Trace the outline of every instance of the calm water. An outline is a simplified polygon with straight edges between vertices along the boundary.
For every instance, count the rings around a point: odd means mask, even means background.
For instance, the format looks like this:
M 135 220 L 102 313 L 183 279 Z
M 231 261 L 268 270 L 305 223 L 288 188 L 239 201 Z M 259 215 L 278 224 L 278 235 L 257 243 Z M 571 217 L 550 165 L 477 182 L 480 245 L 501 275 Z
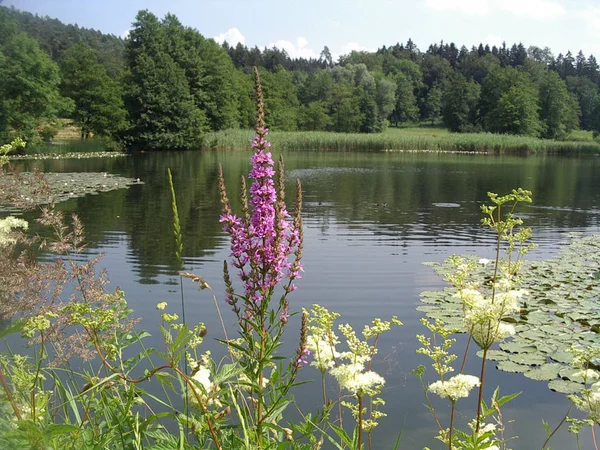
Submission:
M 290 208 L 296 177 L 302 182 L 304 194 L 305 249 L 303 260 L 306 272 L 291 300 L 294 311 L 318 303 L 343 314 L 342 319 L 358 328 L 375 317 L 386 318 L 396 314 L 406 325 L 387 334 L 381 343 L 376 369 L 386 377 L 387 416 L 378 430 L 376 448 L 389 449 L 403 426 L 402 449 L 441 448 L 432 437 L 435 427 L 416 378 L 409 373 L 415 366 L 429 362 L 415 354 L 417 333 L 425 332 L 418 322 L 419 292 L 444 286 L 423 261 L 440 261 L 454 253 L 475 253 L 491 257 L 492 236 L 479 226 L 480 209 L 488 191 L 504 193 L 517 186 L 534 192 L 534 205 L 522 211 L 527 224 L 533 228 L 535 241 L 539 246 L 530 257 L 537 258 L 553 255 L 570 232 L 595 233 L 600 232 L 600 159 L 596 157 L 572 158 L 543 156 L 525 157 L 407 153 L 397 154 L 292 152 L 284 155 Z M 146 329 L 156 330 L 158 302 L 167 301 L 173 309 L 180 308 L 180 297 L 171 223 L 171 207 L 166 170 L 172 168 L 182 224 L 186 269 L 204 276 L 222 300 L 223 285 L 221 278 L 222 261 L 228 256 L 228 243 L 218 222 L 220 207 L 216 180 L 217 164 L 222 163 L 231 199 L 239 190 L 239 178 L 248 171 L 250 152 L 209 152 L 205 153 L 148 154 L 118 159 L 65 160 L 22 163 L 24 171 L 35 166 L 47 171 L 95 171 L 140 178 L 144 183 L 125 190 L 76 199 L 60 205 L 61 210 L 77 212 L 85 224 L 90 254 L 105 253 L 101 265 L 107 269 L 113 284 L 123 288 Z M 563 395 L 550 392 L 544 383 L 496 371 L 492 363 L 487 376 L 488 396 L 499 383 L 504 394 L 522 390 L 523 394 L 504 409 L 508 436 L 520 436 L 509 444 L 514 450 L 540 448 L 545 438 L 542 417 L 552 425 L 558 423 L 570 405 Z M 185 287 L 187 322 L 203 321 L 209 326 L 208 338 L 222 338 L 211 297 L 190 284 Z M 302 407 L 312 406 L 321 398 L 318 384 L 296 395 Z M 555 449 L 576 448 L 575 439 L 564 430 L 551 443 Z M 283 350 L 293 354 L 298 323 L 292 321 Z M 471 399 L 458 403 L 459 409 L 473 417 L 475 402 Z M 443 420 L 447 419 L 448 406 L 440 401 L 435 407 Z M 303 371 L 304 378 L 317 378 L 316 372 L 309 368 Z M 583 448 L 590 447 L 589 429 L 582 439 Z M 478 373 L 476 356 L 470 363 L 470 373 Z M 231 325 L 234 321 L 225 304 L 222 311 Z M 220 348 L 209 339 L 207 344 L 217 356 Z M 465 343 L 459 340 L 455 352 L 462 353 Z

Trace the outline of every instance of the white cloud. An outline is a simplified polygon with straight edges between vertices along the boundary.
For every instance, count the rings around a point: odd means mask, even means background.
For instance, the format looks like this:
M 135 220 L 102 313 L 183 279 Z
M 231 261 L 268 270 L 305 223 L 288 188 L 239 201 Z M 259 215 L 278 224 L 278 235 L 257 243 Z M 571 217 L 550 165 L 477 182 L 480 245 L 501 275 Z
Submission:
M 126 30 L 121 33 L 121 38 L 123 39 L 127 39 L 129 37 L 130 33 L 131 30 L 129 29 Z
M 559 4 L 554 1 L 544 0 L 496 0 L 495 3 L 498 8 L 518 16 L 539 20 L 552 20 L 564 16 L 566 13 L 565 9 Z
M 503 45 L 502 44 L 504 40 L 499 36 L 491 34 L 488 34 L 480 43 L 487 44 L 491 47 L 495 46 L 499 47 Z
M 465 14 L 474 15 L 487 15 L 499 10 L 519 17 L 523 17 L 536 20 L 552 20 L 563 16 L 567 13 L 564 8 L 554 0 L 426 0 L 426 7 L 434 10 L 443 11 L 455 10 Z
M 451 10 L 457 10 L 465 14 L 480 15 L 484 15 L 489 13 L 491 9 L 489 0 L 426 0 L 426 7 L 433 9 L 442 11 Z
M 296 39 L 295 44 L 290 41 L 286 40 L 280 40 L 269 43 L 268 47 L 270 48 L 275 47 L 281 50 L 285 50 L 290 58 L 303 58 L 307 59 L 312 58 L 318 59 L 320 55 L 320 52 L 317 52 L 312 49 L 308 47 L 308 42 L 306 38 L 301 36 Z
M 240 31 L 239 29 L 235 28 L 230 28 L 224 33 L 222 33 L 214 37 L 214 39 L 217 43 L 221 44 L 226 41 L 231 47 L 235 47 L 239 43 L 245 45 L 246 38 Z
M 341 47 L 341 55 L 349 54 L 353 51 L 361 52 L 362 51 L 369 52 L 373 52 L 377 49 L 373 49 L 354 42 L 348 42 L 348 43 Z
M 579 16 L 587 25 L 592 31 L 600 32 L 600 8 L 590 8 L 585 11 L 580 13 Z

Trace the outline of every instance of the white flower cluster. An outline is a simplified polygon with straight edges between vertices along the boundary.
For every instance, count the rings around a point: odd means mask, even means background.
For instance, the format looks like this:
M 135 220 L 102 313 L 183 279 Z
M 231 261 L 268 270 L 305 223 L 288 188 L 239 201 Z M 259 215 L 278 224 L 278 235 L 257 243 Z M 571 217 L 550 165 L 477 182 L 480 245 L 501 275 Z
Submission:
M 9 216 L 4 219 L 0 219 L 0 246 L 4 246 L 15 243 L 17 241 L 10 236 L 12 229 L 17 228 L 28 229 L 28 222 L 22 219 L 16 218 L 12 216 Z
M 353 394 L 364 394 L 373 395 L 378 392 L 385 383 L 385 379 L 375 372 L 369 370 L 365 372 L 364 360 L 358 359 L 357 362 L 340 365 L 331 369 L 330 374 L 335 377 L 342 389 L 346 389 Z
M 209 368 L 203 365 L 199 364 L 196 369 L 195 373 L 191 377 L 192 386 L 192 391 L 188 393 L 188 400 L 191 406 L 203 412 L 205 406 L 215 404 L 216 406 L 220 406 L 220 401 L 212 399 L 210 394 L 214 392 L 217 387 L 211 380 L 211 372 Z
M 311 365 L 323 372 L 327 371 L 335 366 L 335 360 L 340 357 L 340 353 L 335 350 L 335 345 L 332 345 L 321 336 L 315 335 L 310 335 L 307 339 L 306 347 L 314 357 Z
M 497 293 L 494 298 L 486 297 L 479 291 L 472 289 L 464 289 L 460 291 L 460 296 L 465 308 L 465 325 L 467 330 L 471 335 L 476 343 L 482 348 L 489 348 L 493 343 L 501 341 L 505 338 L 516 333 L 512 325 L 502 322 L 502 318 L 520 310 L 519 301 L 527 292 L 523 290 L 510 290 L 506 292 Z
M 429 386 L 428 390 L 433 393 L 440 396 L 442 398 L 449 398 L 453 403 L 460 398 L 466 398 L 472 389 L 480 385 L 480 381 L 478 377 L 470 375 L 459 374 L 445 381 L 441 380 L 433 383 Z

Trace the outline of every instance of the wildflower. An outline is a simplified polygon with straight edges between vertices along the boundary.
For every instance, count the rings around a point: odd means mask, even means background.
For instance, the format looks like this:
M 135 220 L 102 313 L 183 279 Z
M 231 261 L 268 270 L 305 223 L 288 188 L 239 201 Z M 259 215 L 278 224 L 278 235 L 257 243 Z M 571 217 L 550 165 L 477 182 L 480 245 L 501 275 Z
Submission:
M 269 134 L 264 122 L 264 107 L 258 73 L 255 69 L 257 84 L 257 99 L 258 113 L 255 137 L 251 143 L 255 153 L 251 158 L 252 168 L 249 173 L 249 178 L 254 180 L 250 188 L 250 200 L 246 199 L 245 179 L 242 183 L 242 207 L 244 215 L 240 218 L 232 213 L 227 197 L 221 170 L 219 174 L 219 186 L 223 208 L 220 220 L 224 225 L 224 229 L 231 237 L 232 263 L 239 271 L 240 278 L 244 285 L 246 308 L 245 317 L 249 318 L 259 311 L 261 303 L 269 298 L 276 285 L 287 279 L 284 288 L 287 294 L 295 289 L 293 281 L 300 278 L 300 273 L 303 269 L 300 263 L 302 244 L 302 224 L 299 214 L 301 203 L 297 201 L 296 215 L 292 223 L 287 222 L 290 217 L 284 201 L 283 174 L 282 160 L 279 165 L 277 190 L 273 178 L 275 174 L 274 164 L 271 153 L 266 150 L 271 146 L 265 137 Z M 228 285 L 227 301 L 238 312 L 233 295 Z M 286 323 L 289 317 L 286 309 L 280 317 L 282 323 Z M 295 262 L 290 262 L 289 257 L 294 252 Z
M 347 364 L 341 365 L 330 370 L 330 374 L 335 377 L 342 389 L 346 389 L 353 394 L 361 395 L 366 393 L 371 395 L 378 391 L 385 383 L 385 379 L 375 372 L 371 371 L 363 372 L 364 368 L 364 363 L 351 363 Z
M 307 348 L 305 348 L 302 352 L 300 357 L 299 357 L 297 361 L 297 365 L 300 366 L 308 364 L 308 360 L 307 357 L 310 356 L 311 352 L 312 351 Z
M 600 375 L 597 371 L 590 369 L 586 369 L 577 372 L 572 375 L 573 378 L 581 378 L 586 381 L 589 380 L 596 380 L 600 379 Z
M 442 398 L 449 398 L 453 403 L 460 398 L 466 398 L 472 389 L 480 385 L 479 378 L 475 376 L 462 374 L 459 374 L 445 381 L 441 380 L 433 383 L 429 386 L 428 390 L 433 393 L 440 396 Z
M 486 258 L 482 258 L 478 260 L 478 263 L 485 266 L 486 265 L 490 263 L 490 260 Z
M 17 228 L 28 229 L 28 222 L 22 219 L 16 218 L 12 216 L 8 216 L 0 221 L 0 246 L 4 246 L 15 243 L 16 239 L 10 236 L 12 229 Z
M 319 336 L 310 335 L 307 340 L 307 344 L 308 355 L 311 351 L 314 355 L 314 359 L 310 364 L 323 372 L 335 366 L 335 360 L 341 356 L 335 349 L 335 347 L 328 342 L 318 337 Z
M 168 305 L 167 302 L 161 302 L 156 305 L 156 309 L 160 311 L 164 310 L 167 306 Z

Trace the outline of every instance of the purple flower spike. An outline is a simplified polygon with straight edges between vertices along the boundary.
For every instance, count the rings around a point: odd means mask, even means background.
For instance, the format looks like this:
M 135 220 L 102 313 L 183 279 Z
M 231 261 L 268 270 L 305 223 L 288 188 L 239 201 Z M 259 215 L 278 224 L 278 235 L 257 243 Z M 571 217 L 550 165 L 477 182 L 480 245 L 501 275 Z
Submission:
M 292 281 L 301 278 L 299 273 L 303 270 L 300 260 L 302 252 L 302 222 L 300 217 L 301 201 L 300 184 L 296 206 L 296 212 L 292 222 L 284 201 L 283 168 L 281 160 L 277 174 L 271 154 L 267 149 L 272 145 L 267 141 L 268 130 L 265 125 L 262 92 L 258 72 L 255 68 L 257 105 L 258 110 L 257 117 L 256 135 L 252 141 L 253 155 L 251 159 L 252 167 L 248 175 L 253 182 L 249 190 L 251 199 L 246 199 L 244 183 L 242 198 L 243 214 L 240 218 L 231 212 L 221 170 L 219 174 L 219 185 L 223 207 L 223 212 L 220 217 L 225 232 L 230 234 L 232 265 L 237 268 L 244 287 L 244 295 L 245 309 L 242 316 L 250 321 L 258 313 L 267 311 L 264 301 L 269 301 L 275 287 L 281 283 L 285 292 L 279 306 L 279 316 L 282 323 L 287 323 L 289 317 L 286 295 L 297 288 Z M 235 301 L 231 284 L 228 284 L 227 302 L 235 307 Z M 290 257 L 293 253 L 295 259 L 290 263 Z M 273 180 L 276 174 L 278 179 L 277 183 Z

